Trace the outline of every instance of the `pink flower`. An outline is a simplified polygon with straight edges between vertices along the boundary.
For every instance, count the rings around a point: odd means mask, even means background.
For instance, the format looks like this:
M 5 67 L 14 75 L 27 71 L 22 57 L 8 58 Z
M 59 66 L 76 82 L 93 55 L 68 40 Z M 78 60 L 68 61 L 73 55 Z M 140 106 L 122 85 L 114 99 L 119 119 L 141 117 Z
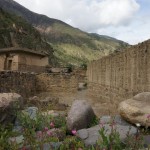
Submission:
M 148 114 L 147 117 L 147 119 L 150 119 L 150 114 Z
M 73 135 L 76 135 L 77 132 L 76 129 L 74 129 L 71 131 Z
M 44 131 L 48 131 L 48 127 L 46 127 L 45 126 Z
M 52 134 L 50 130 L 48 130 L 47 133 L 47 135 L 51 136 Z
M 104 122 L 101 122 L 99 123 L 100 127 L 104 127 L 105 122 L 104 124 Z
M 51 122 L 50 125 L 51 128 L 55 128 L 53 127 L 55 126 L 53 122 Z
M 27 150 L 26 147 L 24 147 L 20 150 Z
M 116 122 L 112 121 L 113 122 L 109 125 L 112 127 L 114 127 L 116 124 Z
M 42 131 L 37 131 L 37 133 L 36 133 L 38 137 L 42 137 Z

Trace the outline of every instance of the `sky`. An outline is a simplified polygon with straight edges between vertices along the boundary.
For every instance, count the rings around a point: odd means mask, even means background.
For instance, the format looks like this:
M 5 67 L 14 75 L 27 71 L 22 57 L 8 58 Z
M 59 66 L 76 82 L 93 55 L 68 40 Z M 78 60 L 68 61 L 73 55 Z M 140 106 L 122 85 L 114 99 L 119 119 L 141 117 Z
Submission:
M 97 33 L 101 35 L 107 35 L 129 43 L 133 45 L 148 39 L 150 39 L 150 0 L 14 0 L 30 10 L 35 12 L 41 14 L 47 15 L 48 17 L 58 19 L 63 21 L 69 24 L 74 27 L 78 28 L 84 31 L 91 33 Z

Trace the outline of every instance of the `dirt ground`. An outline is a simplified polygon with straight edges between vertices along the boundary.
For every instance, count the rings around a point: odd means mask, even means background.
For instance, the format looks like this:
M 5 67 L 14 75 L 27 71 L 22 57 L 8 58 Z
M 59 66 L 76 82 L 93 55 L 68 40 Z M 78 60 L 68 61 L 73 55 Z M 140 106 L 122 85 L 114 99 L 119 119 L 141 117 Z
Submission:
M 99 117 L 103 115 L 113 115 L 117 114 L 117 109 L 115 105 L 114 107 L 111 103 L 99 100 L 98 98 L 89 96 L 88 91 L 87 89 L 83 89 L 85 90 L 80 90 L 73 93 L 66 93 L 60 92 L 54 93 L 56 92 L 50 93 L 51 92 L 40 93 L 40 97 L 49 97 L 47 96 L 53 97 L 57 97 L 59 98 L 59 102 L 62 103 L 66 104 L 70 106 L 71 106 L 72 102 L 75 100 L 87 100 L 91 105 L 96 115 Z

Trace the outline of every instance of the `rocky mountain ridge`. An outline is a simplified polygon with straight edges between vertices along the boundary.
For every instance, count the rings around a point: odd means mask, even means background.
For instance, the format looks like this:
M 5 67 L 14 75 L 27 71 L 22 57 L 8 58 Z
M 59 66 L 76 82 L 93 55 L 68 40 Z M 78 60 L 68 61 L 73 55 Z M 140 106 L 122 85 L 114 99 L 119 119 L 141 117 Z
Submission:
M 59 64 L 64 64 L 62 65 L 70 64 L 74 65 L 79 66 L 88 62 L 92 60 L 95 60 L 100 58 L 111 53 L 117 49 L 121 49 L 126 47 L 129 45 L 128 44 L 122 41 L 109 37 L 101 35 L 94 34 L 90 34 L 82 31 L 79 29 L 73 27 L 61 21 L 56 19 L 48 18 L 47 16 L 38 14 L 31 11 L 22 6 L 16 2 L 12 0 L 0 0 L 0 7 L 9 12 L 13 13 L 22 17 L 28 22 L 34 26 L 41 34 L 44 40 L 45 40 L 52 46 L 54 50 L 54 54 Z

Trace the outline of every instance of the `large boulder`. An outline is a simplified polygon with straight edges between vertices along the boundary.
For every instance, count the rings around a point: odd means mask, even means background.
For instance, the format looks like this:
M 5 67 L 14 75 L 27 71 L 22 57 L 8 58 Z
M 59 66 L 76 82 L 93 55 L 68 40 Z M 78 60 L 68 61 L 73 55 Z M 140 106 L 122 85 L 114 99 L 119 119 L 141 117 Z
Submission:
M 119 116 L 115 116 L 113 119 L 111 116 L 103 116 L 100 120 L 100 124 L 93 127 L 85 129 L 78 130 L 76 136 L 78 137 L 84 142 L 85 146 L 89 146 L 96 145 L 96 144 L 98 141 L 98 140 L 102 139 L 100 134 L 99 132 L 104 126 L 104 128 L 106 132 L 106 136 L 109 136 L 111 134 L 112 130 L 112 124 L 113 126 L 113 127 L 119 135 L 122 142 L 124 142 L 126 140 L 127 136 L 128 133 L 130 136 L 134 136 L 137 132 L 137 128 L 129 124 L 125 121 Z M 114 121 L 113 122 L 113 123 L 110 122 Z
M 16 93 L 0 93 L 0 122 L 1 124 L 5 124 L 12 123 L 14 120 L 16 116 L 16 111 L 20 109 L 21 107 L 22 109 L 23 104 L 23 100 L 22 96 Z
M 131 99 L 126 100 L 120 103 L 119 106 L 119 112 L 122 117 L 126 120 L 133 124 L 139 123 L 143 126 L 148 126 L 146 127 L 150 126 L 150 92 L 144 92 L 142 93 L 141 93 L 135 96 Z
M 93 110 L 91 106 L 87 101 L 83 100 L 75 100 L 72 105 L 70 110 L 68 114 L 67 121 L 67 127 L 68 131 L 71 131 L 75 129 L 77 130 L 85 128 L 89 126 L 95 118 L 96 117 Z

